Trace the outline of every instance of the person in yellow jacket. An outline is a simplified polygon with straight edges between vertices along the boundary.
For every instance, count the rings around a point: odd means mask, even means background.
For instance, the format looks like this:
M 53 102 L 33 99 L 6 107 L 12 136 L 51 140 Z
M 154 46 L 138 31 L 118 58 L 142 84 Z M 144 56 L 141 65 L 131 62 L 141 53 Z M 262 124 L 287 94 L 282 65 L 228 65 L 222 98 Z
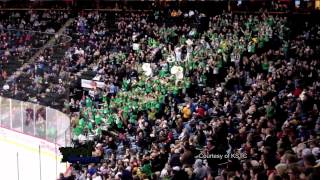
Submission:
M 189 104 L 185 106 L 182 110 L 182 116 L 184 121 L 186 121 L 190 119 L 192 114 L 192 112 Z

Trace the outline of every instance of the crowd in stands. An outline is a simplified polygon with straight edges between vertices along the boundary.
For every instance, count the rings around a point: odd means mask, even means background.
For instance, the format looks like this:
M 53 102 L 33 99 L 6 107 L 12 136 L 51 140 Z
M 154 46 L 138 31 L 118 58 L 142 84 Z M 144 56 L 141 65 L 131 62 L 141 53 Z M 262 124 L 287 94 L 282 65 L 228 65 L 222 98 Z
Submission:
M 209 17 L 209 28 L 202 24 L 200 19 L 206 15 L 193 11 L 188 12 L 174 11 L 168 15 L 157 11 L 152 13 L 136 13 L 120 14 L 88 13 L 79 15 L 71 28 L 71 33 L 75 31 L 79 37 L 69 53 L 75 72 L 82 71 L 88 77 L 104 83 L 104 87 L 93 84 L 91 89 L 78 91 L 80 80 L 75 78 L 70 105 L 75 146 L 81 146 L 91 141 L 95 143 L 93 155 L 103 158 L 102 163 L 85 165 L 73 164 L 72 177 L 79 179 L 258 179 L 319 179 L 319 134 L 320 130 L 319 107 L 319 47 L 320 33 L 319 24 L 303 23 L 299 29 L 291 29 L 291 22 L 284 16 L 274 16 L 263 13 L 259 15 L 240 15 L 224 13 L 217 16 Z M 115 21 L 115 27 L 107 21 Z
M 63 69 L 62 57 L 67 49 L 66 44 L 71 39 L 65 36 L 55 36 L 55 34 L 67 20 L 69 18 L 68 11 L 33 11 L 1 11 L 0 29 L 1 33 L 1 46 L 0 50 L 1 56 L 0 72 L 1 88 L 0 92 L 2 96 L 8 97 L 20 100 L 34 102 L 53 107 L 63 109 L 63 104 L 68 98 L 67 86 L 61 84 L 67 73 Z M 30 62 L 32 57 L 44 46 L 48 43 L 50 39 L 55 39 L 35 58 L 35 62 Z
M 74 163 L 69 174 L 61 175 L 60 179 L 94 180 L 115 179 L 259 179 L 307 179 L 311 180 L 320 178 L 320 148 L 319 144 L 320 128 L 320 83 L 319 79 L 320 61 L 320 25 L 306 22 L 300 24 L 299 29 L 292 25 L 294 20 L 283 15 L 279 16 L 262 13 L 258 15 L 243 15 L 227 13 L 208 17 L 204 14 L 196 11 L 163 11 L 128 13 L 124 12 L 117 13 L 86 11 L 78 13 L 70 26 L 66 28 L 65 34 L 73 38 L 68 47 L 65 43 L 67 36 L 46 37 L 37 35 L 28 42 L 29 31 L 23 31 L 23 37 L 16 31 L 8 31 L 8 29 L 33 30 L 51 33 L 55 33 L 70 16 L 64 11 L 10 13 L 0 18 L 1 36 L 1 62 L 0 67 L 2 88 L 1 95 L 17 99 L 50 105 L 70 114 L 74 146 L 82 146 L 90 142 L 94 144 L 93 155 L 101 158 L 101 163 L 92 163 L 84 165 Z M 42 46 L 52 39 L 57 46 L 48 47 L 37 56 L 34 62 L 26 62 L 35 52 L 28 50 Z M 18 62 L 22 57 L 21 69 L 15 74 L 11 69 L 8 76 L 8 62 Z M 87 89 L 82 87 L 81 79 L 94 80 Z M 12 59 L 6 59 L 6 55 L 13 55 Z

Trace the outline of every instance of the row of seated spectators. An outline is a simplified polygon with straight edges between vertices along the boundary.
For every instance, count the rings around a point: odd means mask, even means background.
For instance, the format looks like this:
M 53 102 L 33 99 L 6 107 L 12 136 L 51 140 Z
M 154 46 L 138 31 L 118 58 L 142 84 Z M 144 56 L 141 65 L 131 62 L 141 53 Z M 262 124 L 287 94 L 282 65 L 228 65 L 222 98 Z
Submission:
M 62 88 L 51 87 L 55 84 L 58 84 L 59 78 L 57 78 L 58 71 L 57 73 L 55 66 L 60 65 L 59 61 L 61 57 L 57 51 L 60 51 L 60 54 L 66 50 L 67 43 L 71 38 L 64 36 L 55 36 L 55 34 L 69 18 L 68 11 L 0 11 L 1 16 L 0 20 L 1 44 L 0 52 L 1 56 L 0 67 L 0 75 L 1 95 L 8 97 L 26 101 L 30 101 L 50 105 L 54 102 L 62 99 L 59 94 L 57 95 L 42 94 L 47 91 L 54 92 L 60 92 Z M 54 39 L 36 59 L 35 62 L 30 62 L 32 56 L 42 48 L 50 39 Z M 66 100 L 66 96 L 62 97 Z

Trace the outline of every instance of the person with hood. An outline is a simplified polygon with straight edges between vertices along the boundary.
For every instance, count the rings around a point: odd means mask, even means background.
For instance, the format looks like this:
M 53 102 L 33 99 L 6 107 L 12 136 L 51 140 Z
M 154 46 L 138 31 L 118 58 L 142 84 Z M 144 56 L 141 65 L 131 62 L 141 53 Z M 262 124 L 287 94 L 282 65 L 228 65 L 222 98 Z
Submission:
M 203 165 L 203 161 L 201 159 L 197 159 L 194 164 L 193 167 L 194 171 L 193 169 L 193 179 L 197 180 L 201 180 L 204 179 L 207 173 L 207 168 Z

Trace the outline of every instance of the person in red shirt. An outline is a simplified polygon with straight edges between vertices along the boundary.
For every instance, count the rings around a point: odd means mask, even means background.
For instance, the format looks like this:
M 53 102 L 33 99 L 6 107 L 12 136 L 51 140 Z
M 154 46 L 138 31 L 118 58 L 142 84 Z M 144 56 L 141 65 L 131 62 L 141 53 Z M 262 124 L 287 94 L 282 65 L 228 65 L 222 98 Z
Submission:
M 293 95 L 296 97 L 300 97 L 299 96 L 302 92 L 303 90 L 299 87 L 298 87 L 293 91 Z
M 205 115 L 205 109 L 203 107 L 199 106 L 196 108 L 196 113 L 198 118 L 203 118 Z

